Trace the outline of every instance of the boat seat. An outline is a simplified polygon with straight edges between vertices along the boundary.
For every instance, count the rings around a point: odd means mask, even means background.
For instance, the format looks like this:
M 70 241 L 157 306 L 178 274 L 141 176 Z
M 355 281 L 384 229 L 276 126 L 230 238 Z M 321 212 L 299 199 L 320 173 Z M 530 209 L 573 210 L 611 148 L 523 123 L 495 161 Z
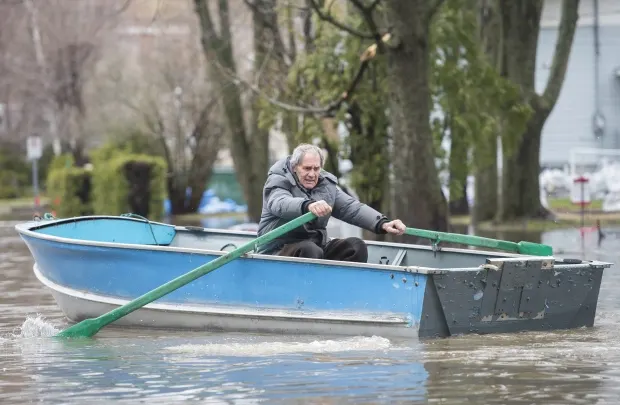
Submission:
M 405 249 L 399 249 L 395 254 L 389 255 L 382 255 L 379 259 L 379 264 L 389 265 L 396 266 L 400 266 L 404 259 L 407 253 Z
M 406 256 L 407 250 L 403 248 L 399 248 L 394 246 L 368 244 L 368 258 L 367 263 L 374 264 L 393 265 L 398 266 L 402 266 L 404 260 Z

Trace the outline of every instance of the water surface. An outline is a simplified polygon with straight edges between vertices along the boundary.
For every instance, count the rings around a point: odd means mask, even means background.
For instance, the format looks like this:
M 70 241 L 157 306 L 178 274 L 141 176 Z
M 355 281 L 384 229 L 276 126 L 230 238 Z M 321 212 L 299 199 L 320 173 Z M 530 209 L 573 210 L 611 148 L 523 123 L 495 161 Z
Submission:
M 595 327 L 568 331 L 458 337 L 420 342 L 391 340 L 378 336 L 372 337 L 282 336 L 122 330 L 117 328 L 104 328 L 94 339 L 82 341 L 61 341 L 46 337 L 67 326 L 50 293 L 33 276 L 31 255 L 13 229 L 14 223 L 2 222 L 0 228 L 0 403 L 13 404 L 39 403 L 52 404 L 125 403 L 174 404 L 190 399 L 202 404 L 308 403 L 323 404 L 431 403 L 452 404 L 588 404 L 617 403 L 620 396 L 619 277 L 617 266 L 605 272 Z M 552 231 L 541 236 L 542 241 L 562 248 L 564 256 L 582 257 L 584 247 L 588 258 L 619 262 L 620 242 L 611 231 L 598 247 L 593 233 L 582 244 L 577 231 Z

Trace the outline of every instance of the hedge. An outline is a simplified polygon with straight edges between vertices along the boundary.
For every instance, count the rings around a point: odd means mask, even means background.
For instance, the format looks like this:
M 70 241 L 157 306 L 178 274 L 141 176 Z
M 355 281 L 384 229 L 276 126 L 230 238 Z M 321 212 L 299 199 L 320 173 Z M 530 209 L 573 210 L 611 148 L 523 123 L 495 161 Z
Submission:
M 47 195 L 50 199 L 50 203 L 52 208 L 58 217 L 67 217 L 89 215 L 93 214 L 91 200 L 91 172 L 83 168 L 73 167 L 54 167 L 48 173 L 46 183 Z
M 29 192 L 32 188 L 31 173 L 32 175 L 31 164 L 25 160 L 25 156 L 21 154 L 19 148 L 14 145 L 7 142 L 0 141 L 0 199 L 13 199 L 23 196 Z
M 123 213 L 134 213 L 155 220 L 160 220 L 164 213 L 163 205 L 166 193 L 166 178 L 167 166 L 163 158 L 122 152 L 115 154 L 102 153 L 94 160 L 92 197 L 94 213 L 100 215 L 119 215 Z

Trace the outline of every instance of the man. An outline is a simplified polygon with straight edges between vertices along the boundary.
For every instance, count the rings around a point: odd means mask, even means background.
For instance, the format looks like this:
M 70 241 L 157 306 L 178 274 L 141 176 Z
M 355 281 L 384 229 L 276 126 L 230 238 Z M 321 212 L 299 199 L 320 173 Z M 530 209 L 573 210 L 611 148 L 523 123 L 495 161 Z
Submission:
M 389 233 L 402 235 L 407 227 L 398 219 L 390 221 L 382 214 L 349 196 L 338 187 L 336 178 L 333 174 L 323 171 L 324 157 L 320 148 L 309 144 L 298 145 L 291 155 L 277 162 L 270 168 L 263 192 L 263 207 L 257 235 L 262 235 L 309 211 L 315 214 L 317 218 L 294 230 L 259 248 L 258 253 L 311 258 L 359 262 L 366 262 L 368 257 L 366 244 L 360 238 L 328 239 L 326 227 L 330 216 L 334 217 L 348 223 L 379 234 Z

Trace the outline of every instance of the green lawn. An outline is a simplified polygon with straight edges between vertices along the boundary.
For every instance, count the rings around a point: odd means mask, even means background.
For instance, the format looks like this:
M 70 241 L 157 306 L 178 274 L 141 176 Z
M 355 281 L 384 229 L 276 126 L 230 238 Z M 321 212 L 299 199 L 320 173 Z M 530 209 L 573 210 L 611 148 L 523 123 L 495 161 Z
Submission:
M 34 201 L 33 197 L 21 197 L 23 198 L 9 199 L 0 199 L 0 214 L 10 214 L 13 209 L 26 208 L 34 207 Z M 41 205 L 45 205 L 49 203 L 49 200 L 45 197 L 41 195 L 40 202 Z
M 555 198 L 548 200 L 550 208 L 555 211 L 574 211 L 579 212 L 581 209 L 581 207 L 572 203 L 569 198 Z M 593 200 L 590 205 L 586 206 L 586 210 L 601 210 L 603 201 L 601 200 Z

